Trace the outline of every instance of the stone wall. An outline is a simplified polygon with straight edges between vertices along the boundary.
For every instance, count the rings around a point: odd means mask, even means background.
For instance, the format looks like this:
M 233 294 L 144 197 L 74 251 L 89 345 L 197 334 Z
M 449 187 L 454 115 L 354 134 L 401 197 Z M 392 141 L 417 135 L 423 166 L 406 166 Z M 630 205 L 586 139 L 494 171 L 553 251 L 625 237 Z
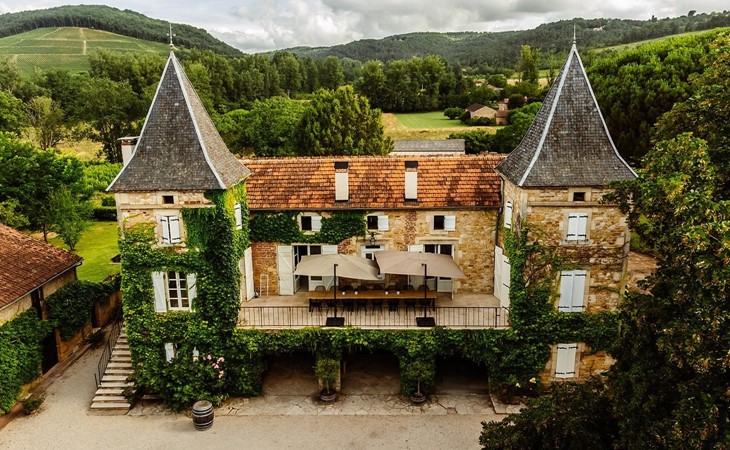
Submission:
M 57 351 L 59 362 L 62 362 L 79 350 L 84 342 L 84 338 L 93 331 L 90 320 L 84 325 L 80 331 L 75 334 L 72 338 L 67 341 L 63 341 L 60 336 L 60 331 L 57 329 L 54 330 L 57 347 Z
M 605 351 L 591 352 L 590 347 L 583 343 L 579 343 L 576 355 L 576 376 L 572 378 L 555 378 L 555 371 L 557 356 L 557 345 L 551 345 L 551 356 L 544 369 L 540 374 L 541 383 L 546 386 L 553 382 L 583 382 L 587 381 L 592 377 L 603 374 L 614 364 L 615 360 L 609 355 Z
M 122 300 L 120 291 L 116 291 L 109 296 L 108 300 L 104 304 L 96 303 L 95 306 L 95 313 L 97 322 L 100 327 L 107 325 L 110 321 L 114 319 L 114 315 Z
M 32 306 L 31 295 L 26 295 L 20 299 L 0 310 L 0 324 L 12 320 L 16 316 L 21 313 L 31 308 Z
M 544 245 L 553 247 L 558 255 L 577 268 L 587 270 L 587 286 L 586 312 L 614 310 L 618 305 L 625 285 L 630 237 L 626 217 L 616 206 L 600 203 L 601 198 L 610 190 L 603 188 L 522 189 L 505 180 L 504 185 L 504 198 L 513 202 L 513 224 L 522 219 L 529 224 L 531 231 L 530 238 Z M 566 242 L 568 214 L 574 212 L 588 213 L 587 241 L 575 242 Z M 585 192 L 585 201 L 579 202 L 571 201 L 574 191 Z M 559 296 L 559 281 L 556 280 L 554 294 L 556 303 Z
M 338 252 L 344 254 L 360 254 L 364 246 L 370 245 L 370 231 L 374 233 L 375 245 L 382 245 L 387 250 L 399 250 L 406 251 L 410 245 L 423 244 L 450 244 L 454 246 L 454 258 L 468 277 L 463 280 L 453 280 L 453 292 L 470 293 L 493 293 L 493 259 L 497 213 L 497 209 L 476 210 L 419 210 L 373 211 L 369 215 L 388 215 L 388 231 L 369 230 L 367 236 L 358 236 L 342 241 L 338 246 Z M 253 242 L 252 247 L 255 285 L 260 293 L 259 280 L 261 273 L 269 275 L 269 291 L 272 295 L 278 292 L 278 275 L 276 247 L 282 244 L 274 243 Z M 433 230 L 433 219 L 435 215 L 456 215 L 456 227 L 455 231 Z

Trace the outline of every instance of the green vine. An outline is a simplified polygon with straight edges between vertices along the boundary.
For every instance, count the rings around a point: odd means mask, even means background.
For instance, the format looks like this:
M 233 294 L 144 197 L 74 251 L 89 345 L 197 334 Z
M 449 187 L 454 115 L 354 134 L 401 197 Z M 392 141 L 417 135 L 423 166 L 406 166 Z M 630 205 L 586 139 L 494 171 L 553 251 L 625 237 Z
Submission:
M 7 413 L 17 400 L 23 385 L 33 380 L 41 375 L 41 365 L 43 357 L 42 350 L 42 340 L 53 331 L 50 322 L 38 320 L 35 309 L 31 309 L 20 314 L 12 320 L 0 325 L 0 375 L 0 413 Z
M 316 243 L 336 245 L 345 240 L 355 236 L 366 236 L 365 211 L 338 211 L 330 213 L 330 217 L 323 217 L 321 230 L 313 234 L 305 234 L 300 228 L 297 220 L 298 212 L 263 213 L 256 213 L 250 220 L 251 231 L 251 240 L 260 242 L 301 243 Z
M 93 282 L 81 280 L 76 280 L 67 284 L 46 299 L 46 308 L 50 322 L 59 329 L 61 337 L 64 341 L 71 339 L 91 318 L 93 307 L 96 303 L 105 303 L 109 297 L 116 289 L 116 282 Z

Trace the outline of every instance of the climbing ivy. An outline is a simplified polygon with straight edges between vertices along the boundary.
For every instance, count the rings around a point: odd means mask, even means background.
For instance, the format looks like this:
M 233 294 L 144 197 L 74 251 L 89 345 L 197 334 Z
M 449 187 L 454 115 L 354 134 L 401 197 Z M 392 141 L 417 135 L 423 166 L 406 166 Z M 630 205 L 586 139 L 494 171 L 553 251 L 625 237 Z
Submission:
M 23 385 L 33 380 L 41 375 L 42 351 L 42 340 L 52 332 L 52 325 L 47 321 L 42 321 L 38 319 L 36 311 L 32 309 L 19 314 L 12 320 L 0 325 L 0 375 L 0 413 L 7 413 L 17 400 Z
M 366 236 L 365 211 L 337 211 L 330 213 L 330 217 L 323 217 L 321 230 L 313 234 L 307 234 L 300 229 L 297 219 L 299 212 L 261 213 L 256 213 L 250 221 L 251 231 L 251 240 L 260 242 L 301 243 L 316 243 L 336 245 L 345 240 L 355 236 Z
M 59 329 L 62 340 L 70 340 L 91 318 L 94 304 L 105 302 L 116 289 L 114 282 L 95 282 L 80 280 L 76 280 L 67 284 L 46 299 L 46 308 L 48 315 L 48 320 Z

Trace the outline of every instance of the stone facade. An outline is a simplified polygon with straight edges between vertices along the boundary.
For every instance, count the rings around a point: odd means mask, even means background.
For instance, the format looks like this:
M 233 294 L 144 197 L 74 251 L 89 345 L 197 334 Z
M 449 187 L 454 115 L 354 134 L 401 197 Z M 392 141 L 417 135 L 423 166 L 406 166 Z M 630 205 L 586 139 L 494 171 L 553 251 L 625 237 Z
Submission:
M 12 320 L 16 316 L 32 307 L 32 302 L 30 294 L 28 294 L 20 299 L 8 305 L 4 308 L 0 310 L 0 324 Z
M 578 268 L 587 270 L 586 291 L 586 312 L 613 311 L 618 305 L 625 283 L 630 235 L 626 218 L 615 205 L 601 204 L 601 199 L 610 190 L 603 188 L 521 189 L 505 179 L 504 184 L 504 202 L 511 201 L 513 205 L 513 224 L 517 225 L 520 221 L 529 225 L 531 230 L 531 238 L 544 245 L 554 248 L 558 254 Z M 576 212 L 588 214 L 587 240 L 579 242 L 566 242 L 568 214 Z M 585 192 L 585 201 L 571 201 L 575 192 Z M 555 282 L 555 301 L 559 292 L 559 282 Z
M 557 345 L 551 345 L 551 356 L 544 369 L 540 374 L 540 378 L 543 385 L 546 386 L 553 382 L 558 382 L 573 381 L 584 382 L 595 376 L 603 374 L 614 364 L 614 359 L 604 351 L 592 352 L 589 346 L 580 342 L 576 355 L 575 377 L 569 378 L 559 378 L 555 376 L 557 356 Z
M 497 216 L 497 209 L 476 209 L 472 210 L 402 210 L 372 211 L 368 216 L 388 216 L 388 230 L 368 230 L 368 235 L 350 238 L 338 244 L 338 253 L 347 254 L 361 254 L 364 247 L 370 245 L 370 232 L 375 239 L 374 245 L 383 246 L 385 250 L 396 250 L 407 251 L 411 245 L 448 244 L 453 246 L 453 256 L 455 261 L 463 270 L 467 278 L 462 280 L 453 280 L 453 293 L 491 293 L 493 289 L 493 251 L 495 243 Z M 261 273 L 269 276 L 269 291 L 272 295 L 278 292 L 277 246 L 285 244 L 266 242 L 253 242 L 252 246 L 254 271 L 254 283 L 258 292 L 262 292 L 260 281 Z M 436 215 L 455 216 L 455 227 L 454 231 L 434 230 L 434 219 Z M 322 213 L 322 217 L 327 217 L 327 213 Z

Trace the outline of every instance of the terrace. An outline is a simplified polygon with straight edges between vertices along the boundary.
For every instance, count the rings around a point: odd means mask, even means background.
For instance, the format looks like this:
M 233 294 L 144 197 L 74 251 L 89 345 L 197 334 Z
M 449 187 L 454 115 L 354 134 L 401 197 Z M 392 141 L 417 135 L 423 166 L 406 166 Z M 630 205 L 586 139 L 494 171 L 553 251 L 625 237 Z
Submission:
M 403 293 L 399 295 L 392 291 L 387 294 L 362 292 L 358 294 L 359 301 L 349 302 L 353 295 L 346 295 L 344 300 L 337 299 L 337 316 L 345 320 L 341 325 L 367 329 L 414 329 L 431 326 L 441 326 L 454 329 L 503 329 L 509 327 L 509 310 L 500 306 L 499 300 L 491 294 L 458 294 L 429 292 L 430 296 L 436 294 L 433 300 L 423 301 L 423 292 L 410 291 L 410 295 Z M 239 311 L 238 326 L 242 328 L 269 329 L 290 329 L 327 326 L 328 318 L 335 317 L 335 310 L 322 296 L 329 293 L 301 291 L 292 296 L 271 296 L 258 298 L 242 303 Z M 416 319 L 424 316 L 424 305 L 426 316 L 434 319 L 423 321 Z M 316 302 L 322 300 L 318 307 Z

